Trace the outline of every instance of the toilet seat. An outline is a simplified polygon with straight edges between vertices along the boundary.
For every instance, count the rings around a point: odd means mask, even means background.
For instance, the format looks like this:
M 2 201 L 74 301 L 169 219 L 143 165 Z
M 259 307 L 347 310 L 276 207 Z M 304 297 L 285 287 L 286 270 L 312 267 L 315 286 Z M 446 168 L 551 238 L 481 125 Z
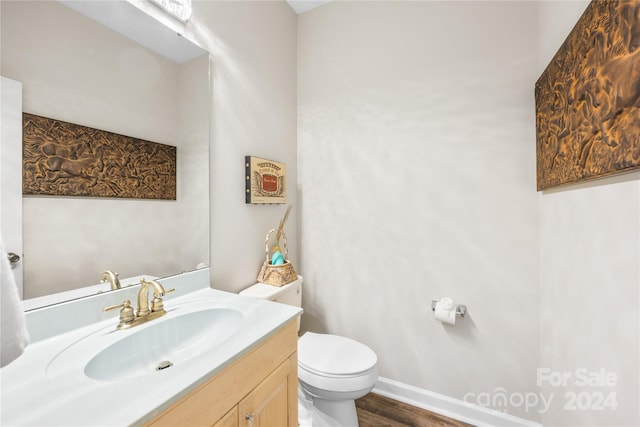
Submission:
M 370 390 L 376 382 L 378 378 L 378 371 L 377 366 L 366 372 L 353 376 L 333 376 L 319 375 L 309 371 L 298 365 L 298 373 L 299 381 L 306 385 L 305 390 L 310 391 L 316 388 L 316 392 L 311 394 L 317 395 L 318 390 L 322 390 L 326 393 L 336 392 L 345 393 L 358 392 L 362 390 Z
M 354 340 L 345 337 L 326 334 L 318 334 L 307 332 L 298 341 L 298 373 L 300 381 L 319 389 L 337 392 L 349 392 L 371 388 L 378 378 L 377 355 L 367 346 Z
M 369 347 L 356 341 L 345 337 L 327 334 L 319 334 L 307 332 L 298 340 L 298 362 L 306 369 L 319 375 L 340 376 L 351 376 L 367 372 L 377 364 L 377 356 Z

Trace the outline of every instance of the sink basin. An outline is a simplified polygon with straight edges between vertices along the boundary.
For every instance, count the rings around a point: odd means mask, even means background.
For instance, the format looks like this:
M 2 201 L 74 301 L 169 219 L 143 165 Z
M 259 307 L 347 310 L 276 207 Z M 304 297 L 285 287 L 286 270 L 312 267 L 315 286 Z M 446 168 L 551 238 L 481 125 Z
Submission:
M 66 349 L 51 362 L 47 371 L 50 378 L 65 375 L 81 374 L 90 379 L 101 381 L 118 381 L 177 369 L 186 362 L 207 352 L 219 345 L 231 336 L 241 327 L 244 317 L 241 312 L 232 308 L 216 307 L 181 313 L 177 310 L 143 325 L 124 331 L 113 331 L 114 324 L 107 333 L 103 331 L 92 334 Z

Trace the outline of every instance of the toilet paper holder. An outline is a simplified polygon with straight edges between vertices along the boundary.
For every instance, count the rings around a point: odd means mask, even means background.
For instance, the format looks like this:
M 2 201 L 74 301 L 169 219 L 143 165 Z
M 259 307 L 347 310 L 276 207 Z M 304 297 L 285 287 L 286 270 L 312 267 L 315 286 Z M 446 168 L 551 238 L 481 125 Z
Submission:
M 467 310 L 466 305 L 456 305 L 456 317 L 463 318 L 464 318 Z M 432 300 L 431 305 L 432 311 L 435 311 L 438 300 Z

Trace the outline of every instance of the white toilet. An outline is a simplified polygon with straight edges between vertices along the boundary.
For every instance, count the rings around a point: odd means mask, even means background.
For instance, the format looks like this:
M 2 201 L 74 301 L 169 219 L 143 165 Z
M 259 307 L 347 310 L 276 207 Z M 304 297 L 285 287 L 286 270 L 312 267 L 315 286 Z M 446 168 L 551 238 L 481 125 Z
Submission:
M 354 400 L 364 396 L 372 389 L 378 379 L 377 356 L 368 346 L 343 336 L 306 332 L 298 341 L 298 369 L 301 406 L 306 401 L 311 401 L 313 405 L 312 412 L 313 426 L 335 426 L 345 427 L 358 426 L 357 417 Z M 256 284 L 240 292 L 241 295 L 260 298 L 301 307 L 302 284 L 303 278 L 299 275 L 297 280 L 282 287 L 278 287 L 264 284 Z

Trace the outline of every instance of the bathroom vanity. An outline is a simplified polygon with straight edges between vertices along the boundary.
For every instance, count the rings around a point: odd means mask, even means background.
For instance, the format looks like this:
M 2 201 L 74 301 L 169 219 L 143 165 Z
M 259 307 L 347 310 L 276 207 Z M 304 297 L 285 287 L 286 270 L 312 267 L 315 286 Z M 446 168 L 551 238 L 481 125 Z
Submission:
M 245 426 L 288 426 L 293 427 L 298 425 L 297 410 L 297 324 L 294 320 L 282 328 L 272 337 L 205 382 L 148 423 L 147 426 L 210 425 L 218 427 Z
M 54 308 L 59 323 L 75 322 L 76 328 L 59 328 L 47 337 L 40 328 L 46 328 L 48 307 L 41 313 L 28 313 L 28 324 L 35 340 L 17 360 L 0 370 L 1 403 L 0 425 L 147 425 L 151 426 L 176 425 L 257 426 L 262 425 L 297 426 L 297 319 L 301 312 L 299 308 L 210 289 L 207 278 L 198 282 L 195 290 L 184 284 L 190 280 L 188 274 L 160 280 L 166 289 L 177 288 L 165 297 L 164 306 L 167 312 L 164 316 L 125 330 L 117 330 L 118 310 L 103 314 L 101 307 L 121 303 L 123 299 L 135 300 L 137 289 L 130 288 L 71 302 Z M 87 321 L 82 313 L 97 313 L 100 319 Z M 69 318 L 60 321 L 65 313 Z

